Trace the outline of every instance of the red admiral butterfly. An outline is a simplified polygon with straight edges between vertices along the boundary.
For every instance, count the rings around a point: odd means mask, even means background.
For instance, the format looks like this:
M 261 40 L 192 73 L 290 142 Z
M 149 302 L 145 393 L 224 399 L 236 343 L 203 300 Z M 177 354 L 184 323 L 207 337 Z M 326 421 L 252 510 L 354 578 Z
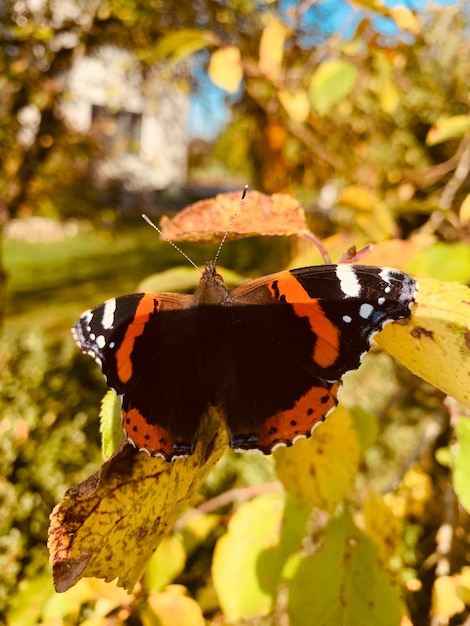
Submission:
M 139 293 L 116 298 L 84 313 L 73 328 L 73 334 L 82 351 L 92 356 L 100 365 L 108 383 L 122 398 L 123 425 L 129 439 L 139 448 L 167 460 L 191 454 L 194 450 L 200 419 L 209 404 L 222 407 L 232 448 L 239 450 L 257 449 L 268 455 L 279 445 L 290 445 L 299 437 L 309 437 L 314 427 L 336 407 L 338 394 L 344 374 L 359 367 L 363 355 L 369 350 L 372 337 L 388 322 L 408 317 L 417 289 L 417 281 L 400 271 L 388 268 L 346 264 L 315 266 L 281 272 L 249 281 L 231 290 L 226 289 L 213 261 L 207 264 L 195 295 L 168 293 Z

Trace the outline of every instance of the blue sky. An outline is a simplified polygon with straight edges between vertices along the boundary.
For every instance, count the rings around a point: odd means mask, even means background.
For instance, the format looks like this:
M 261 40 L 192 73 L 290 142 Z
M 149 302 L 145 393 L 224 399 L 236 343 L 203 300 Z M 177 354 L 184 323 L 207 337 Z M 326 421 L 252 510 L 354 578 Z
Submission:
M 190 137 L 199 137 L 208 141 L 213 140 L 230 120 L 230 96 L 212 83 L 202 68 L 203 58 L 201 54 L 201 64 L 195 64 L 194 75 L 198 87 L 191 99 L 190 110 Z M 323 28 L 328 32 L 341 32 L 346 39 L 352 34 L 362 14 L 361 10 L 354 9 L 344 0 L 324 0 L 323 2 L 312 4 L 312 11 L 305 14 L 306 28 L 306 37 L 308 37 L 308 22 L 322 23 Z M 426 0 L 386 0 L 389 7 L 403 6 L 416 11 L 421 10 L 431 3 Z M 385 36 L 392 36 L 397 35 L 397 29 L 392 21 L 379 16 L 374 19 L 375 28 Z M 299 0 L 283 0 L 280 5 L 282 12 L 297 4 Z M 454 4 L 454 0 L 433 0 L 433 5 Z M 322 12 L 326 19 L 322 20 Z

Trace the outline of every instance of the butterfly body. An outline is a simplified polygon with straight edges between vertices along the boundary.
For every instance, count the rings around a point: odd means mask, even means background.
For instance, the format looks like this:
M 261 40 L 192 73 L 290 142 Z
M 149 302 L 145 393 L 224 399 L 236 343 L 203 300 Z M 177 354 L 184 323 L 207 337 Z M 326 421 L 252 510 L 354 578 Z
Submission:
M 258 449 L 267 454 L 279 445 L 290 445 L 299 437 L 307 437 L 337 404 L 337 397 L 344 374 L 359 367 L 363 354 L 368 351 L 372 337 L 388 322 L 408 317 L 418 285 L 410 276 L 389 268 L 345 264 L 308 267 L 265 276 L 227 290 L 213 263 L 208 263 L 194 295 L 166 293 L 143 293 L 115 298 L 83 314 L 74 326 L 73 333 L 80 348 L 99 362 L 108 383 L 122 398 L 123 425 L 129 439 L 139 448 L 168 460 L 191 454 L 195 446 L 200 420 L 209 405 L 220 406 L 224 415 L 231 445 L 236 450 Z

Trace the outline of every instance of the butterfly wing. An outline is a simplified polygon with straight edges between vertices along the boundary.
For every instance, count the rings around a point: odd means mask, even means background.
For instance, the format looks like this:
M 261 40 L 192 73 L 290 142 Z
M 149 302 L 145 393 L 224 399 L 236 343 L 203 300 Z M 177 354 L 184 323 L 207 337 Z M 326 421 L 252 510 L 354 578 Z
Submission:
M 208 402 L 208 397 L 198 384 L 195 375 L 197 349 L 193 342 L 191 296 L 167 293 L 143 293 L 124 296 L 109 300 L 103 304 L 82 314 L 72 331 L 81 350 L 94 358 L 101 367 L 109 386 L 122 396 L 122 415 L 124 428 L 129 438 L 138 447 L 168 460 L 177 456 L 185 456 L 193 452 L 198 424 L 202 413 Z
M 387 322 L 409 316 L 416 289 L 416 282 L 404 273 L 392 269 L 344 264 L 308 267 L 276 274 L 258 279 L 231 290 L 230 295 L 234 305 L 233 321 L 229 331 L 229 341 L 233 357 L 236 384 L 226 393 L 225 408 L 232 445 L 235 449 L 259 449 L 267 453 L 280 444 L 290 445 L 297 436 L 309 436 L 312 430 L 336 406 L 342 375 L 359 367 L 363 355 L 369 350 L 372 338 Z

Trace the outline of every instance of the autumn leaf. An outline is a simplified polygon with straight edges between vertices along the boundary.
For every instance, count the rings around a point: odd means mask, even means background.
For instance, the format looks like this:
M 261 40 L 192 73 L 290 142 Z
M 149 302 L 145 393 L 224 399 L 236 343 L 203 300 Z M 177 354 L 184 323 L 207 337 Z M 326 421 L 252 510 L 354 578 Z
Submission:
M 451 396 L 466 406 L 470 408 L 470 330 L 469 326 L 470 310 L 470 289 L 458 283 L 451 283 L 423 277 L 419 282 L 419 289 L 413 309 L 411 319 L 387 325 L 376 337 L 377 343 L 385 350 L 416 374 Z
M 315 506 L 329 512 L 333 512 L 337 506 L 353 488 L 360 459 L 360 450 L 351 415 L 344 407 L 338 407 L 327 419 L 316 428 L 312 437 L 298 440 L 295 444 L 295 454 L 288 448 L 279 448 L 273 452 L 276 465 L 276 473 L 288 492 L 311 506 Z
M 285 235 L 298 234 L 308 229 L 304 210 L 295 198 L 287 194 L 278 194 L 268 195 L 255 191 L 250 191 L 246 193 L 241 210 L 234 223 L 230 225 L 231 220 L 240 200 L 241 192 L 232 192 L 220 194 L 212 198 L 199 201 L 187 207 L 178 213 L 171 219 L 165 216 L 161 218 L 160 227 L 165 237 L 175 241 L 220 242 L 226 231 L 230 227 L 228 238 L 232 239 L 254 235 Z
M 110 459 L 104 463 L 99 472 L 76 487 L 69 490 L 51 514 L 48 543 L 55 587 L 58 592 L 65 591 L 83 577 L 96 577 L 111 581 L 118 577 L 118 584 L 128 590 L 133 588 L 153 553 L 168 533 L 206 476 L 224 452 L 228 443 L 226 430 L 216 409 L 212 407 L 204 415 L 195 452 L 189 457 L 175 459 L 171 462 L 137 451 L 126 439 Z
M 226 46 L 213 52 L 210 59 L 208 69 L 208 75 L 214 84 L 229 93 L 236 94 L 243 79 L 243 69 L 241 61 L 241 56 L 239 48 L 235 46 Z

